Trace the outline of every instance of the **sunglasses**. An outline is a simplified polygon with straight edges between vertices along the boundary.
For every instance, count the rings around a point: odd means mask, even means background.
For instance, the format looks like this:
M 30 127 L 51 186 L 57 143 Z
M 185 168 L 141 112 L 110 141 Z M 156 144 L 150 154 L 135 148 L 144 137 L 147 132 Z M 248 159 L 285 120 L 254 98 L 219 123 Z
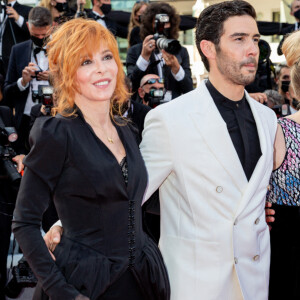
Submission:
M 153 84 L 157 82 L 163 84 L 164 84 L 164 79 L 162 78 L 154 78 L 147 80 L 142 86 L 142 87 L 146 85 L 147 84 Z

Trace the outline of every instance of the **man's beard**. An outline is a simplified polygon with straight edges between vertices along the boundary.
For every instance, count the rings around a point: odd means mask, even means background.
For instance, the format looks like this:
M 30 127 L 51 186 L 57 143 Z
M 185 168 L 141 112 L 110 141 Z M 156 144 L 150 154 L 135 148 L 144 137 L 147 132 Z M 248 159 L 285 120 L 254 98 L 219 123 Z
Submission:
M 223 52 L 221 51 L 218 52 L 217 65 L 219 70 L 221 74 L 225 76 L 228 80 L 238 85 L 240 85 L 244 86 L 248 85 L 254 81 L 257 69 L 257 62 L 255 58 L 251 57 L 239 63 L 233 61 L 227 56 L 221 53 Z M 251 71 L 246 75 L 242 73 L 241 69 L 248 64 L 253 64 L 255 68 L 252 73 Z

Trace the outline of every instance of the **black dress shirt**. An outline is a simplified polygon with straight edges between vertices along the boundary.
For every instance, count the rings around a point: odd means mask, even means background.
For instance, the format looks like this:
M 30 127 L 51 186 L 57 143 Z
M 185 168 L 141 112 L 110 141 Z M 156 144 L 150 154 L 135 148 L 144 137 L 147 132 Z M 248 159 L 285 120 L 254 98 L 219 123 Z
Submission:
M 248 180 L 250 179 L 257 163 L 261 155 L 261 151 L 259 139 L 256 124 L 249 104 L 244 94 L 242 99 L 238 101 L 232 101 L 225 97 L 213 86 L 209 80 L 207 80 L 206 85 L 219 111 L 227 126 L 228 131 L 245 173 Z

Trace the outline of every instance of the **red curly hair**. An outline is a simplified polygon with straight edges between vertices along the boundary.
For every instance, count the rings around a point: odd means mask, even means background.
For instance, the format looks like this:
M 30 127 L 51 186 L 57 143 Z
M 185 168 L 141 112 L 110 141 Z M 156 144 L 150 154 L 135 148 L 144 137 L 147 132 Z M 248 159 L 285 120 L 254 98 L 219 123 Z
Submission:
M 128 98 L 128 92 L 125 86 L 124 81 L 125 75 L 123 71 L 123 67 L 119 56 L 117 43 L 115 37 L 104 27 L 95 21 L 78 18 L 69 21 L 65 23 L 54 32 L 51 39 L 47 45 L 47 50 L 51 77 L 56 94 L 57 100 L 57 104 L 56 111 L 64 116 L 70 116 L 76 113 L 75 105 L 74 101 L 76 93 L 80 92 L 77 85 L 76 73 L 84 58 L 88 57 L 92 58 L 94 53 L 98 51 L 102 42 L 111 51 L 118 67 L 117 82 L 115 90 L 112 96 L 110 107 L 110 114 L 112 118 L 116 114 L 121 115 L 121 107 Z

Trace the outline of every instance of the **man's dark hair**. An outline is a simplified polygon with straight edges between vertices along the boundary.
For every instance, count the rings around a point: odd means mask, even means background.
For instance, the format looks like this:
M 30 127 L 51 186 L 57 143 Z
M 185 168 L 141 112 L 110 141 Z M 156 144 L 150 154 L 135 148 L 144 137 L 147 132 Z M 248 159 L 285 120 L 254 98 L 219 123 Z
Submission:
M 156 14 L 166 14 L 169 16 L 171 28 L 170 29 L 170 38 L 173 39 L 177 39 L 179 34 L 179 31 L 180 17 L 177 13 L 174 7 L 166 3 L 157 2 L 155 3 L 150 3 L 146 10 L 145 11 L 142 18 L 142 23 L 140 27 L 140 36 L 142 40 L 144 40 L 146 36 L 154 34 L 153 23 Z
M 256 19 L 256 14 L 255 10 L 248 2 L 239 0 L 232 1 L 227 1 L 216 4 L 209 6 L 202 11 L 197 21 L 196 28 L 196 34 L 195 41 L 202 60 L 206 69 L 209 71 L 209 64 L 208 60 L 201 50 L 200 45 L 201 40 L 207 40 L 213 42 L 217 50 L 223 31 L 223 25 L 226 20 L 231 17 L 248 15 L 254 19 Z
M 28 22 L 36 27 L 43 27 L 47 26 L 52 25 L 52 16 L 50 10 L 44 7 L 36 6 L 30 10 L 28 18 Z

